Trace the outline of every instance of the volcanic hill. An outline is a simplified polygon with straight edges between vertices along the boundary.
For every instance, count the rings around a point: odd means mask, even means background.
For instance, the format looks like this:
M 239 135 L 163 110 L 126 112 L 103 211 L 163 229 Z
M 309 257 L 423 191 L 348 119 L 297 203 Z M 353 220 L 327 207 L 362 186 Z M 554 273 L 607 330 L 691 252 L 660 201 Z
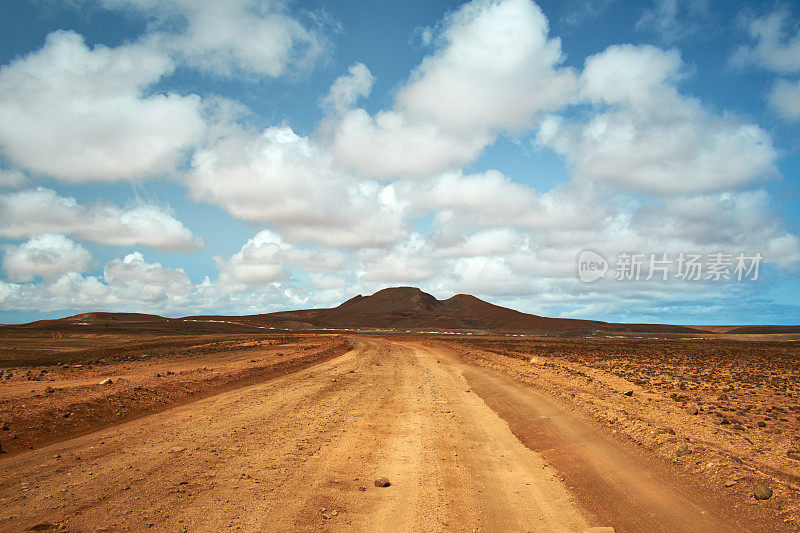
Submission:
M 311 331 L 316 330 L 384 330 L 402 332 L 547 333 L 584 335 L 602 332 L 674 333 L 685 334 L 710 333 L 799 333 L 799 326 L 685 326 L 654 324 L 627 324 L 575 319 L 551 318 L 521 312 L 489 303 L 471 295 L 460 294 L 441 300 L 415 287 L 394 287 L 384 289 L 367 296 L 358 295 L 333 308 L 313 309 L 240 316 L 201 315 L 178 318 L 167 318 L 156 315 L 106 312 L 84 313 L 56 320 L 44 320 L 9 327 L 63 330 L 80 328 L 83 332 L 96 330 L 205 333 L 263 330 Z

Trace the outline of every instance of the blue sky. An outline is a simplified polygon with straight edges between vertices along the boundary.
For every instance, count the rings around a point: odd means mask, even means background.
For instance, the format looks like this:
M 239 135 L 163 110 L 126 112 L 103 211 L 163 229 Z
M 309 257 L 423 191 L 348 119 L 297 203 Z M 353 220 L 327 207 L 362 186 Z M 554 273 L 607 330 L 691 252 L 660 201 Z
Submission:
M 463 292 L 531 313 L 607 320 L 713 324 L 798 323 L 800 204 L 800 10 L 794 4 L 709 0 L 425 1 L 347 1 L 73 0 L 69 2 L 8 0 L 0 8 L 0 320 L 13 323 L 94 310 L 151 312 L 171 316 L 205 313 L 240 314 L 335 305 L 355 294 L 397 285 L 416 285 L 442 298 Z M 735 259 L 760 255 L 758 279 L 681 279 L 677 266 L 680 255 L 697 254 L 706 270 L 715 253 Z M 578 255 L 589 248 L 609 262 L 605 277 L 588 284 L 578 278 Z M 640 279 L 615 279 L 622 253 L 642 255 Z M 670 265 L 667 279 L 650 275 L 649 260 L 666 254 Z

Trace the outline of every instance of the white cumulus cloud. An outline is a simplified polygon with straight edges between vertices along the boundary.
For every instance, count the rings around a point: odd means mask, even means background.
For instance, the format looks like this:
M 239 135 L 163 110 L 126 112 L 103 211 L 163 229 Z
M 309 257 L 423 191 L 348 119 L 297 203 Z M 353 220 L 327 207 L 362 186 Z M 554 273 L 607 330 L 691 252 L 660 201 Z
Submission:
M 204 241 L 189 230 L 164 207 L 152 204 L 140 203 L 129 208 L 99 202 L 89 206 L 80 205 L 74 198 L 61 196 L 51 189 L 39 188 L 4 194 L 0 194 L 0 236 L 8 238 L 21 238 L 48 232 L 70 233 L 80 238 L 104 244 L 119 245 L 129 245 L 142 244 L 165 250 L 179 251 L 202 247 Z
M 53 278 L 69 272 L 84 272 L 92 261 L 91 254 L 84 248 L 61 234 L 43 234 L 38 235 L 19 245 L 6 245 L 4 249 L 3 268 L 8 280 L 16 282 L 32 281 L 36 277 Z
M 43 48 L 18 59 L 0 69 L 0 153 L 21 168 L 74 183 L 139 179 L 171 170 L 182 153 L 198 139 L 204 128 L 200 110 L 200 97 L 172 93 L 145 95 L 145 90 L 173 68 L 169 58 L 142 45 L 125 45 L 115 48 L 98 45 L 90 49 L 79 34 L 69 31 L 57 31 L 49 35 Z
M 425 177 L 461 166 L 473 160 L 502 132 L 523 132 L 529 130 L 540 112 L 559 108 L 569 100 L 575 87 L 575 75 L 571 70 L 560 66 L 563 59 L 559 38 L 550 38 L 547 21 L 538 6 L 529 0 L 474 0 L 447 17 L 442 23 L 438 48 L 413 71 L 409 79 L 399 90 L 394 107 L 372 116 L 362 109 L 352 109 L 337 123 L 327 124 L 325 129 L 338 165 L 362 175 L 377 177 Z
M 236 217 L 248 221 L 274 223 L 291 241 L 313 241 L 336 246 L 380 246 L 394 241 L 405 233 L 402 203 L 396 198 L 393 188 L 368 181 L 359 181 L 333 168 L 330 155 L 307 138 L 295 134 L 290 127 L 269 127 L 260 134 L 237 128 L 195 153 L 185 182 L 196 199 L 211 201 L 223 207 Z
M 348 68 L 348 73 L 337 78 L 332 85 L 328 93 L 321 103 L 324 109 L 342 114 L 353 107 L 359 98 L 368 96 L 374 83 L 375 79 L 367 67 L 362 63 L 357 63 Z
M 674 84 L 680 74 L 682 64 L 677 53 L 648 46 L 621 45 L 612 47 L 587 59 L 581 78 L 582 96 L 596 106 L 584 122 L 552 116 L 544 120 L 537 135 L 538 142 L 560 153 L 574 169 L 576 179 L 592 180 L 624 189 L 660 194 L 714 191 L 734 189 L 774 175 L 777 153 L 767 132 L 758 126 L 731 116 L 713 114 L 705 109 L 698 100 L 680 94 Z
M 785 118 L 795 120 L 800 119 L 800 80 L 793 82 L 785 80 L 777 80 L 769 96 L 769 101 L 772 106 L 779 114 Z
M 800 31 L 787 9 L 779 8 L 766 15 L 751 20 L 748 25 L 747 31 L 752 43 L 739 47 L 731 57 L 731 62 L 736 66 L 755 66 L 775 72 L 785 74 L 792 73 L 800 71 Z
M 331 288 L 331 280 L 336 278 L 329 273 L 344 269 L 345 255 L 336 249 L 299 247 L 285 241 L 276 233 L 270 230 L 262 230 L 244 244 L 241 249 L 229 258 L 216 257 L 215 261 L 220 274 L 216 284 L 219 289 L 228 292 L 239 290 L 247 290 L 272 282 L 289 280 L 294 271 L 305 274 L 313 274 L 317 283 L 326 288 Z M 332 286 L 341 286 L 339 282 Z
M 328 43 L 322 34 L 313 25 L 305 24 L 290 14 L 286 2 L 282 0 L 227 0 L 223 2 L 215 0 L 100 0 L 108 8 L 130 7 L 141 11 L 150 21 L 150 33 L 146 39 L 150 45 L 169 52 L 180 61 L 214 75 L 229 77 L 244 74 L 275 77 L 286 74 L 291 67 L 302 69 L 310 68 L 324 53 Z

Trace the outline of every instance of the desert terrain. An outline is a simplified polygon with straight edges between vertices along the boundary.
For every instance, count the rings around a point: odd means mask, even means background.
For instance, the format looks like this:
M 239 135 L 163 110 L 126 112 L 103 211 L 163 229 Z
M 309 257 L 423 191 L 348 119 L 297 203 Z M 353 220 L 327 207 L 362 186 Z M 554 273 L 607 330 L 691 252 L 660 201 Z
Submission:
M 189 334 L 181 336 L 124 333 L 62 334 L 14 330 L 3 335 L 4 359 L 0 402 L 2 465 L 0 529 L 7 531 L 218 531 L 222 530 L 537 531 L 582 531 L 592 527 L 614 527 L 616 531 L 789 531 L 797 529 L 799 460 L 788 457 L 800 436 L 795 342 L 483 336 L 479 337 L 372 335 Z M 752 490 L 760 482 L 773 491 L 769 500 L 756 500 Z M 389 487 L 375 486 L 378 478 L 388 478 Z
M 335 309 L 292 313 L 292 323 L 269 316 L 168 318 L 137 314 L 95 313 L 0 328 L 0 531 L 479 531 L 674 532 L 797 531 L 800 520 L 800 369 L 794 328 L 757 329 L 632 325 L 551 319 L 526 315 L 467 297 L 439 301 L 416 289 L 402 288 L 352 300 Z M 524 324 L 551 328 L 549 332 L 518 332 Z M 444 331 L 413 331 L 427 322 Z

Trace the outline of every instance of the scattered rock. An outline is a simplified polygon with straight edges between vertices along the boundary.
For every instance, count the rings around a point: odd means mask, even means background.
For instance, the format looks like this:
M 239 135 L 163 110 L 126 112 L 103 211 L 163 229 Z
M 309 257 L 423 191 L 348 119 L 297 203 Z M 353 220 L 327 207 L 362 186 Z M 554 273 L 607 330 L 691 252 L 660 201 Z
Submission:
M 375 480 L 374 485 L 377 487 L 387 487 L 391 485 L 391 482 L 385 477 L 380 477 Z
M 664 427 L 659 430 L 659 433 L 665 434 L 674 435 L 676 434 L 674 429 L 671 427 Z
M 107 378 L 98 383 L 100 384 L 99 385 L 113 384 L 113 380 L 111 378 Z
M 364 486 L 360 486 L 358 489 L 359 491 L 364 492 L 368 489 Z
M 729 479 L 724 482 L 724 486 L 727 487 L 731 487 L 737 484 L 737 482 Z
M 633 396 L 633 390 L 629 390 L 624 393 L 625 396 L 629 396 L 629 397 Z
M 758 421 L 757 425 L 762 428 L 766 427 L 766 423 L 763 421 Z
M 53 387 L 49 386 L 47 386 L 45 390 L 46 393 L 52 393 L 56 390 Z
M 171 452 L 177 453 L 185 451 L 187 449 L 184 447 L 177 446 L 172 448 L 171 447 Z
M 723 393 L 724 394 L 719 395 L 717 399 L 719 401 L 726 401 L 728 400 L 728 396 L 727 395 Z
M 787 457 L 794 460 L 800 461 L 800 451 L 794 450 L 790 450 L 788 451 L 787 452 Z
M 48 522 L 42 522 L 29 527 L 25 531 L 46 531 L 55 530 L 57 526 L 55 524 Z
M 753 493 L 754 497 L 758 500 L 767 500 L 772 497 L 773 493 L 772 489 L 763 483 L 757 483 L 753 489 Z
M 732 426 L 732 429 L 741 431 L 745 431 L 745 429 L 742 425 L 737 423 Z
M 695 404 L 689 404 L 685 409 L 688 414 L 692 415 L 696 415 L 699 413 L 699 409 L 697 405 Z
M 676 450 L 676 457 L 680 457 L 691 454 L 692 450 L 688 447 L 689 446 L 685 444 L 681 446 Z

